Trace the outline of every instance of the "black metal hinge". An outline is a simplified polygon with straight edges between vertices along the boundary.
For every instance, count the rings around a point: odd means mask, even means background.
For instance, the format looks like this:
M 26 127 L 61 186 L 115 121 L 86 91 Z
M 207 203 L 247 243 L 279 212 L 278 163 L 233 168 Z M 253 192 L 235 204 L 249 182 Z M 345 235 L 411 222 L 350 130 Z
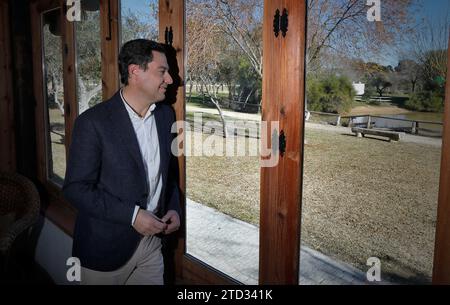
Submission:
M 280 11 L 277 9 L 274 16 L 273 27 L 274 33 L 276 38 L 277 37 L 279 36 L 280 26 Z
M 286 138 L 285 134 L 283 130 L 281 130 L 279 137 L 279 147 L 280 155 L 283 157 L 286 149 Z
M 283 12 L 281 16 L 280 13 L 279 9 L 277 9 L 274 16 L 273 25 L 273 30 L 276 38 L 277 37 L 279 36 L 280 29 L 281 30 L 282 36 L 285 37 L 288 30 L 288 13 L 286 7 L 285 9 L 284 7 Z
M 286 8 L 284 8 L 283 11 L 283 13 L 281 17 L 280 26 L 283 38 L 284 37 L 285 37 L 288 30 L 288 13 Z
M 108 0 L 108 34 L 106 38 L 107 41 L 110 41 L 112 38 L 112 27 L 111 22 L 112 24 L 111 11 L 111 5 L 110 0 Z
M 165 44 L 170 45 L 174 44 L 173 43 L 173 33 L 172 26 L 169 27 L 171 28 L 166 27 L 165 30 Z

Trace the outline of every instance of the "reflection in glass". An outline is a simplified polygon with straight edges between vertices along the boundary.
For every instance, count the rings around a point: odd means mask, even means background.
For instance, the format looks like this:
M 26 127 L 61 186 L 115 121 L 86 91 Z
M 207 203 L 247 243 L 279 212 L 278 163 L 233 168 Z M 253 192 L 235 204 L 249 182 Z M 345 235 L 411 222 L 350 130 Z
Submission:
M 121 44 L 134 39 L 143 38 L 158 41 L 158 0 L 121 0 Z
M 62 60 L 61 37 L 60 9 L 55 9 L 42 14 L 43 30 L 42 28 L 43 40 L 44 82 L 44 95 L 47 106 L 47 135 L 46 133 L 47 145 L 48 175 L 49 179 L 61 186 L 65 175 L 66 164 L 65 141 L 64 99 L 63 74 Z
M 100 0 L 91 0 L 89 1 L 82 1 L 82 13 L 80 22 L 75 22 L 76 59 L 77 69 L 77 91 L 78 107 L 79 115 L 102 100 L 101 61 L 101 47 L 100 24 Z
M 263 0 L 227 1 L 188 0 L 186 4 L 186 45 L 187 51 L 186 118 L 192 132 L 186 134 L 186 174 L 187 212 L 186 247 L 187 253 L 227 275 L 245 284 L 257 284 L 259 267 L 259 227 L 260 191 L 259 138 L 262 68 L 262 24 Z
M 439 181 L 445 73 L 450 16 L 440 12 L 448 12 L 449 4 L 445 1 L 389 1 L 384 4 L 382 12 L 382 23 L 368 22 L 365 9 L 362 14 L 353 14 L 358 8 L 358 3 L 348 12 L 342 12 L 342 1 L 309 1 L 308 24 L 308 60 L 306 86 L 307 92 L 307 121 L 305 127 L 304 169 L 302 216 L 302 248 L 300 262 L 300 284 L 368 284 L 367 270 L 374 279 L 387 283 L 427 283 L 431 281 Z M 351 127 L 379 130 L 380 134 L 357 138 Z M 397 144 L 385 137 L 387 131 L 402 133 L 402 138 Z M 336 19 L 330 16 L 343 16 Z

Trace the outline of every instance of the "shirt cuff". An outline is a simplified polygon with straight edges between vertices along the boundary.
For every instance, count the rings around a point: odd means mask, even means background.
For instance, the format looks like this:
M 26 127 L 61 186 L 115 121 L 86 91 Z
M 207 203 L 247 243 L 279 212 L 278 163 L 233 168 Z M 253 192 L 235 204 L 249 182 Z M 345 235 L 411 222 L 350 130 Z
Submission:
M 134 211 L 132 219 L 132 224 L 131 222 L 132 226 L 133 226 L 138 212 L 140 208 L 138 205 L 136 205 Z

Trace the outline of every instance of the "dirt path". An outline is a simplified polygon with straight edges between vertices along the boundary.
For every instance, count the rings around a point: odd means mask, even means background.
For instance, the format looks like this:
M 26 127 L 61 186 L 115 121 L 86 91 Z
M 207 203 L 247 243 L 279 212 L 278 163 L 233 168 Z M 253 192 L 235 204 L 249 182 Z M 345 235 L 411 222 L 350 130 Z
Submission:
M 358 106 L 352 109 L 351 110 L 350 112 L 345 114 L 346 115 L 378 115 L 399 114 L 407 113 L 411 112 L 411 111 L 395 106 L 374 106 L 369 105 L 365 106 Z

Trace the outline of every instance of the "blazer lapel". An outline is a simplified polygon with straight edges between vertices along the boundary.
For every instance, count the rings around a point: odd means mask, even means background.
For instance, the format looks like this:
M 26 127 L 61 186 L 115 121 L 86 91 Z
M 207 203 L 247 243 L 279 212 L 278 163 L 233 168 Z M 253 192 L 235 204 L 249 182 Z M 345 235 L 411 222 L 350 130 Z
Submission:
M 124 105 L 123 104 L 119 91 L 113 98 L 110 109 L 110 117 L 114 134 L 118 136 L 123 144 L 123 145 L 129 152 L 138 165 L 139 171 L 143 178 L 142 182 L 147 180 L 145 172 L 144 165 L 137 138 L 131 121 Z

